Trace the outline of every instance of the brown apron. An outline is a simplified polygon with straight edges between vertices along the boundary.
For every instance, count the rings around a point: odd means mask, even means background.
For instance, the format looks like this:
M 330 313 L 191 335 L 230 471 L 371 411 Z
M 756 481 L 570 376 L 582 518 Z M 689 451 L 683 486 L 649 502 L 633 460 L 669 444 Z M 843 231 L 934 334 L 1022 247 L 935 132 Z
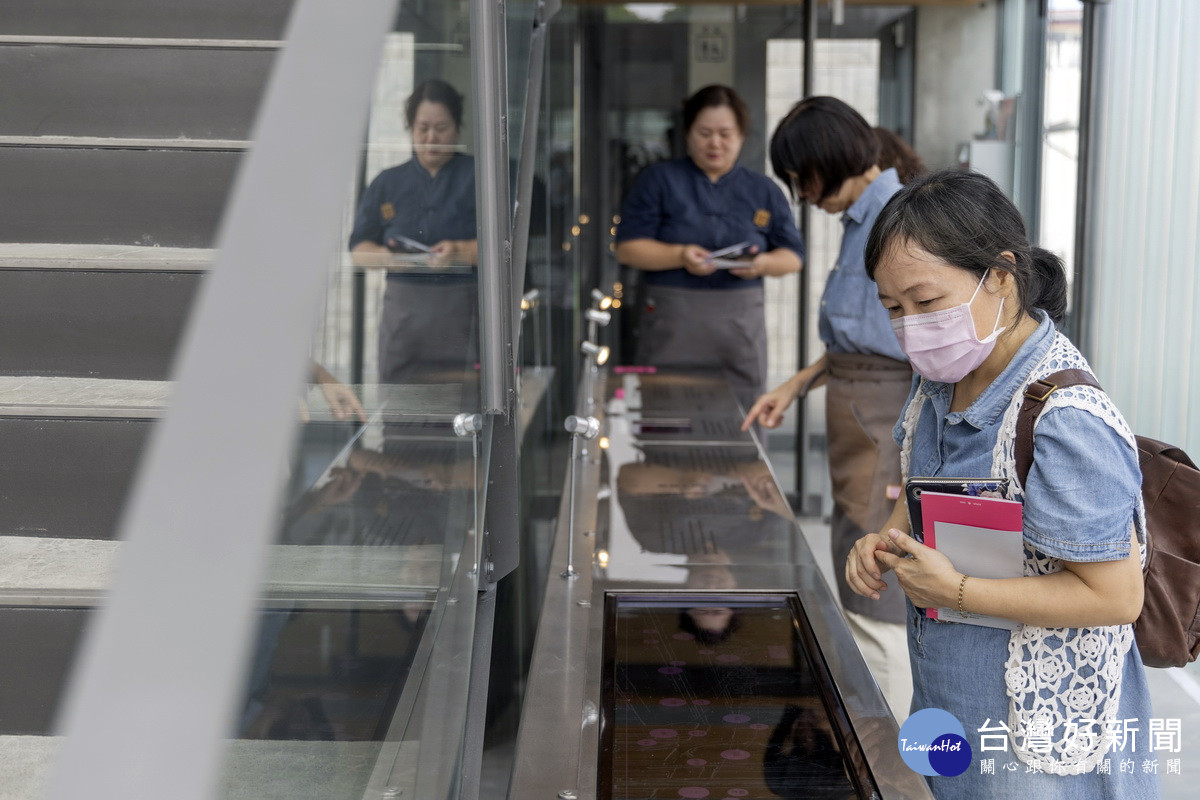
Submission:
M 829 461 L 834 507 L 831 523 L 831 549 L 840 597 L 844 608 L 882 621 L 902 623 L 905 617 L 904 596 L 891 572 L 884 578 L 889 587 L 877 601 L 857 595 L 845 584 L 844 569 L 846 559 L 855 541 L 867 533 L 879 532 L 895 505 L 900 483 L 899 449 L 892 438 L 892 430 L 899 418 L 911 387 L 912 371 L 907 363 L 882 356 L 829 352 L 828 356 L 829 376 L 826 392 L 826 416 Z
M 763 289 L 761 285 L 725 290 L 709 290 L 649 285 L 644 288 L 646 301 L 641 311 L 636 362 L 657 367 L 718 368 L 723 371 L 743 409 L 748 409 L 765 389 L 767 370 L 767 344 Z

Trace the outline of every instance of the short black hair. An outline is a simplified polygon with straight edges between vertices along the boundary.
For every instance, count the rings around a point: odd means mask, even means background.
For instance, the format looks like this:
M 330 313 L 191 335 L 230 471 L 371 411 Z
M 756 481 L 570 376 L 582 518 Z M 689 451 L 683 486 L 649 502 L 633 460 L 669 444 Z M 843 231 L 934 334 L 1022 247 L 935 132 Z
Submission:
M 420 103 L 425 101 L 439 103 L 446 107 L 458 128 L 462 128 L 463 100 L 463 95 L 448 83 L 439 79 L 433 78 L 424 81 L 417 86 L 405 102 L 405 117 L 408 128 L 412 127 Z
M 692 609 L 685 609 L 680 611 L 679 618 L 679 627 L 682 632 L 692 634 L 701 644 L 708 645 L 719 644 L 729 639 L 731 635 L 741 628 L 742 624 L 741 616 L 736 609 L 732 609 L 732 614 L 726 627 L 720 630 L 716 630 L 701 628 L 687 611 Z
M 1045 310 L 1056 324 L 1062 322 L 1066 311 L 1066 274 L 1060 257 L 1030 243 L 1019 211 L 993 180 L 981 174 L 963 170 L 948 169 L 931 173 L 917 178 L 892 197 L 881 212 L 870 232 L 865 251 L 866 269 L 872 280 L 882 259 L 895 247 L 917 247 L 949 264 L 971 272 L 980 281 L 992 268 L 1013 274 L 1022 313 L 1032 316 L 1035 308 Z M 1005 250 L 1014 254 L 1015 262 L 1000 256 Z
M 701 111 L 708 107 L 728 107 L 732 110 L 740 132 L 745 137 L 748 133 L 750 116 L 748 106 L 735 90 L 725 85 L 713 84 L 701 88 L 684 101 L 683 108 L 684 132 L 689 131 Z
M 770 158 L 775 175 L 788 185 L 794 199 L 814 183 L 821 182 L 821 193 L 818 202 L 836 193 L 845 180 L 862 174 L 879 162 L 879 142 L 873 130 L 861 114 L 840 99 L 827 96 L 814 96 L 802 100 L 795 105 L 773 133 L 770 145 Z

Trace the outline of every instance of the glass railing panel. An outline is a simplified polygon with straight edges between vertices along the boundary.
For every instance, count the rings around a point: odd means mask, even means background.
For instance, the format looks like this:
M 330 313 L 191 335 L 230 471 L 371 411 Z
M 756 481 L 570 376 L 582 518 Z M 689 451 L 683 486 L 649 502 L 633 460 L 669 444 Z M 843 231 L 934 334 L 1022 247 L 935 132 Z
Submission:
M 294 796 L 357 798 L 366 794 L 444 798 L 455 793 L 460 774 L 475 607 L 476 524 L 485 470 L 481 457 L 478 242 L 475 189 L 479 166 L 473 155 L 480 122 L 473 118 L 468 7 L 457 4 L 403 4 L 394 29 L 386 36 L 356 175 L 347 175 L 341 252 L 330 263 L 329 292 L 313 338 L 313 384 L 308 386 L 263 595 L 264 604 L 234 741 L 228 755 L 223 794 L 233 799 L 286 788 Z
M 508 122 L 509 145 L 514 179 L 516 175 L 518 156 L 525 133 L 524 124 L 526 106 L 530 99 L 527 95 L 532 41 L 534 29 L 534 18 L 538 5 L 537 0 L 506 0 L 504 7 L 506 35 L 505 41 L 506 47 L 505 58 L 507 66 Z
M 480 123 L 473 114 L 469 9 L 461 4 L 402 3 L 378 66 L 355 175 L 346 175 L 339 250 L 328 257 L 327 295 L 314 325 L 310 383 L 305 387 L 265 581 L 258 623 L 221 787 L 227 799 L 284 793 L 294 797 L 349 798 L 372 796 L 450 798 L 460 779 L 475 612 L 477 518 L 485 474 L 480 396 L 480 339 L 476 136 Z

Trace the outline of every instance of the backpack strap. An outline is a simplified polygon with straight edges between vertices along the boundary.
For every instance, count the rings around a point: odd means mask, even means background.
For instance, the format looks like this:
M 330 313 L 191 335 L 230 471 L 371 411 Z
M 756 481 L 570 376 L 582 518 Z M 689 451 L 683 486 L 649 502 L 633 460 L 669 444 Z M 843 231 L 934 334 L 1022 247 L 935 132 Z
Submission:
M 1092 374 L 1086 371 L 1077 369 L 1069 369 L 1052 373 L 1029 384 L 1025 389 L 1023 402 L 1018 415 L 1015 440 L 1014 444 L 1016 473 L 1023 488 L 1033 461 L 1033 433 L 1035 421 L 1042 411 L 1051 394 L 1058 389 L 1078 385 L 1087 385 L 1100 389 L 1100 385 Z

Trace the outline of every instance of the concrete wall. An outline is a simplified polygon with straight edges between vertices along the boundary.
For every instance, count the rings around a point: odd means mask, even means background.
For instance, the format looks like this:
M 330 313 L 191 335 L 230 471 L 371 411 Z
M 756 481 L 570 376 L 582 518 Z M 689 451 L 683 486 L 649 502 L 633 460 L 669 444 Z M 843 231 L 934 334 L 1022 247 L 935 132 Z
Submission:
M 921 6 L 917 14 L 915 113 L 915 147 L 932 169 L 957 165 L 959 145 L 969 140 L 984 128 L 984 109 L 980 101 L 986 90 L 999 87 L 997 47 L 999 17 L 997 0 L 986 0 L 975 5 L 964 7 Z

